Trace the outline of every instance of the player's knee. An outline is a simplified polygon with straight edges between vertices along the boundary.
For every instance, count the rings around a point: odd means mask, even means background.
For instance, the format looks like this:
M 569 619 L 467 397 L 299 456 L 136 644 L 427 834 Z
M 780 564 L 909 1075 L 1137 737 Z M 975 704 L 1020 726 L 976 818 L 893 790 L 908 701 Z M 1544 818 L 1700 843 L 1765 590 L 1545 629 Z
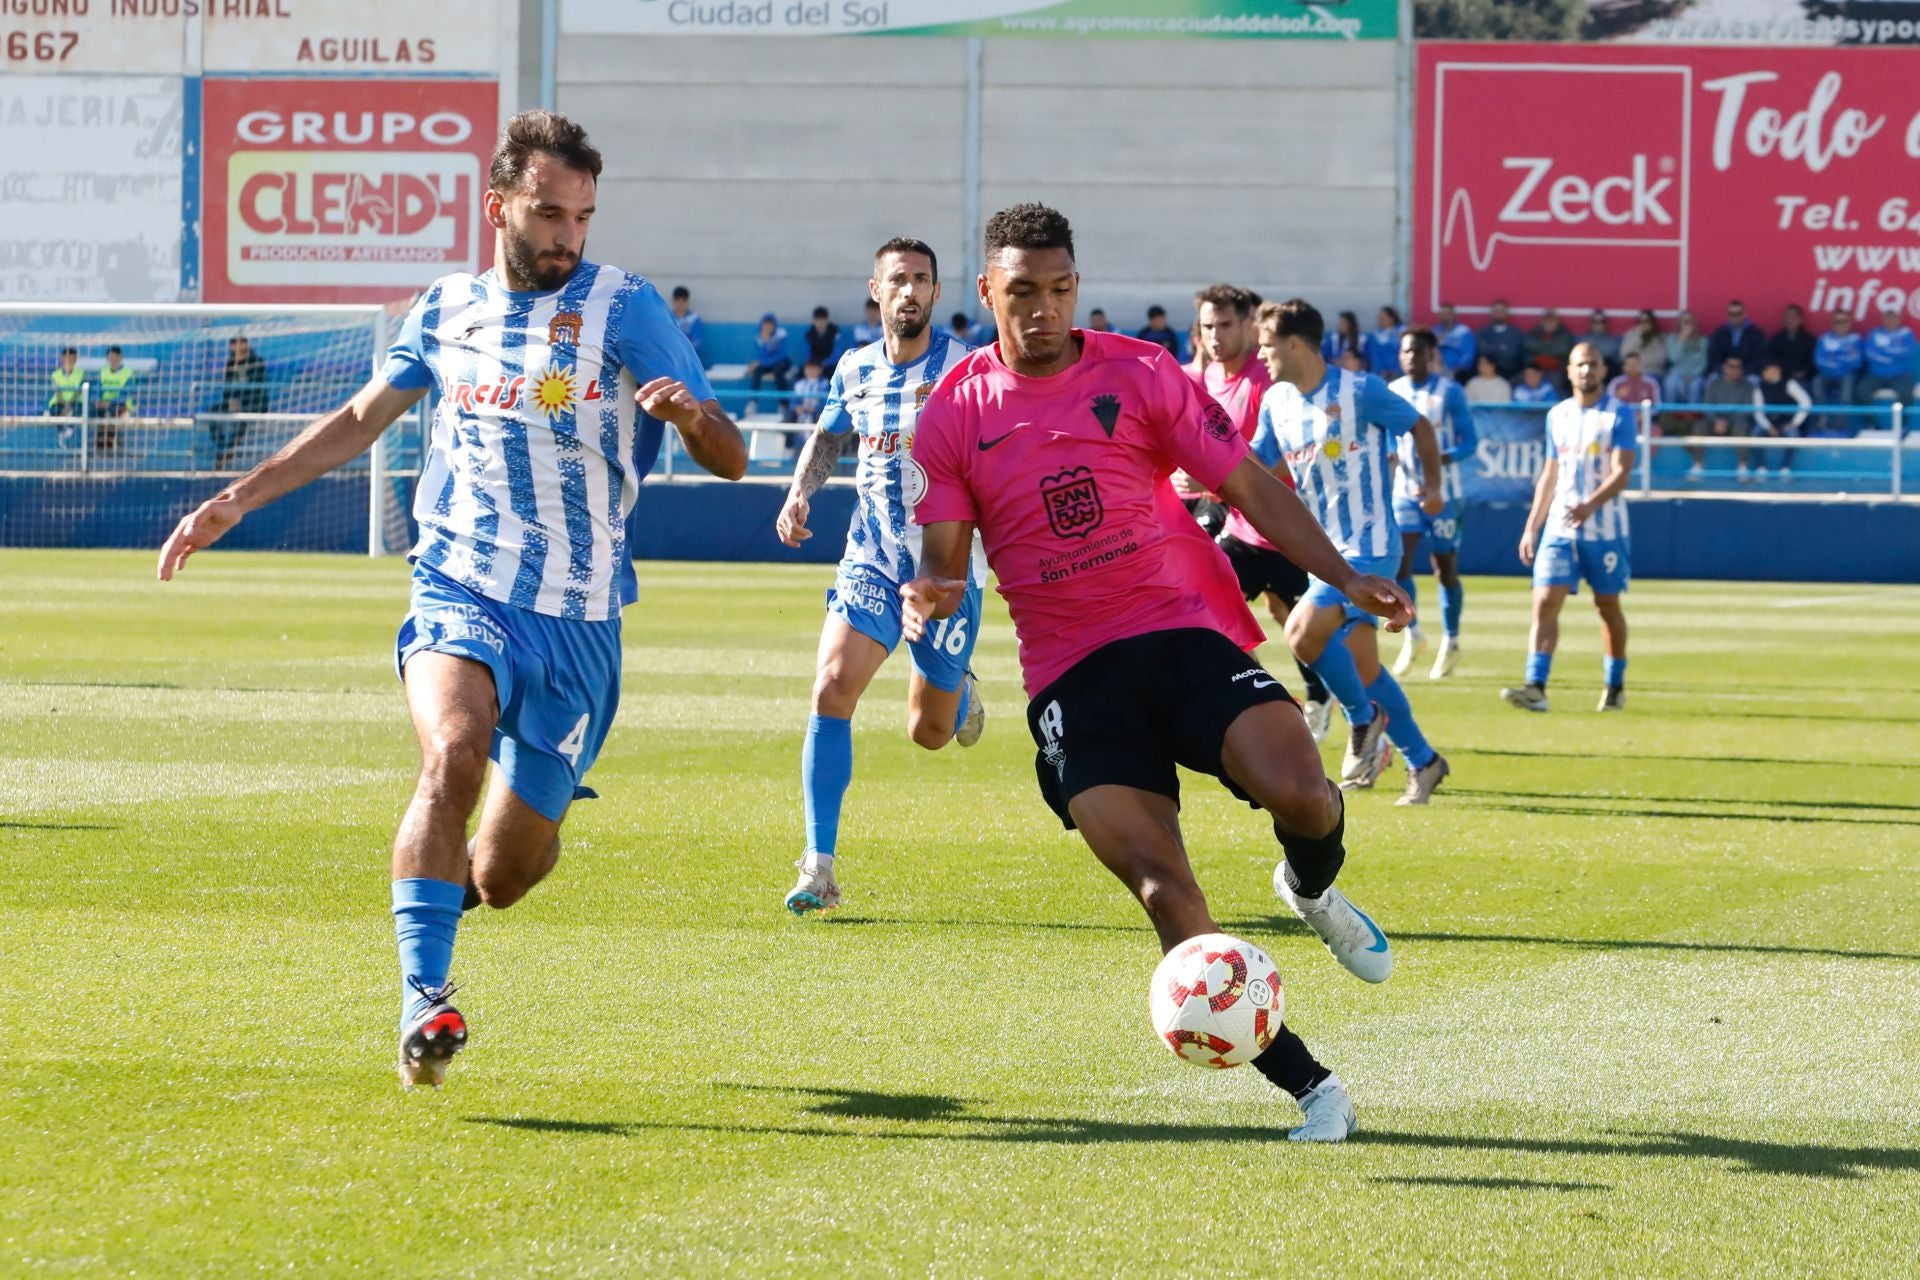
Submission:
M 851 718 L 858 703 L 858 691 L 842 669 L 836 664 L 830 664 L 821 668 L 817 674 L 813 692 L 813 714 L 842 718 Z
M 505 909 L 517 903 L 532 888 L 533 880 L 500 863 L 475 865 L 473 873 L 474 884 L 484 905 L 493 909 Z
M 1336 791 L 1319 772 L 1293 771 L 1261 801 L 1277 826 L 1290 833 L 1313 839 L 1320 838 L 1333 830 L 1339 819 L 1341 809 Z
M 450 733 L 434 733 L 423 744 L 419 784 L 421 789 L 435 798 L 458 804 L 463 803 L 467 812 L 477 800 L 487 769 L 489 742 L 475 736 Z
M 909 715 L 909 736 L 915 744 L 927 750 L 939 750 L 953 738 L 953 725 L 949 722 L 943 723 L 939 717 L 914 712 Z
M 1178 915 L 1191 909 L 1201 897 L 1197 883 L 1190 874 L 1181 874 L 1171 868 L 1157 868 L 1139 874 L 1134 885 L 1135 894 L 1150 917 L 1156 921 Z
M 1292 653 L 1301 661 L 1311 662 L 1319 657 L 1323 643 L 1316 640 L 1312 633 L 1312 615 L 1304 610 L 1296 609 L 1289 614 L 1284 627 L 1285 638 Z

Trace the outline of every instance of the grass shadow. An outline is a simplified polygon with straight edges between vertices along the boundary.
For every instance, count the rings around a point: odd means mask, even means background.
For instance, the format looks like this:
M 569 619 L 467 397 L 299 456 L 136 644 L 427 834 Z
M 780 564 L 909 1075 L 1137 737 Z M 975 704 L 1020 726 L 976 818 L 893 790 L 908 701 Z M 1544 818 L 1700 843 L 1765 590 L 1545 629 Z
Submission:
M 1550 816 L 1573 816 L 1620 819 L 1647 818 L 1657 819 L 1785 823 L 1819 825 L 1863 825 L 1909 827 L 1920 827 L 1920 819 L 1898 818 L 1866 818 L 1801 814 L 1741 814 L 1702 809 L 1655 808 L 1623 801 L 1606 806 L 1578 806 L 1520 803 L 1488 803 L 1476 805 L 1476 809 Z
M 1879 769 L 1903 771 L 1920 771 L 1920 762 L 1851 761 L 1777 757 L 1585 752 L 1578 751 L 1521 750 L 1475 747 L 1449 747 L 1452 757 L 1480 756 L 1502 758 L 1573 760 L 1584 763 L 1599 760 L 1635 761 L 1668 765 L 1678 762 L 1687 763 L 1759 765 L 1784 765 L 1802 768 L 1813 766 L 1853 769 Z
M 1552 1181 L 1510 1177 L 1436 1176 L 1385 1176 L 1372 1179 L 1374 1183 L 1424 1187 L 1458 1187 L 1509 1190 L 1587 1191 L 1611 1191 L 1611 1184 L 1571 1181 Z
M 0 820 L 0 830 L 71 831 L 115 831 L 120 829 L 118 824 L 71 823 L 16 820 Z
M 1391 930 L 1390 940 L 1467 944 L 1499 944 L 1608 951 L 1652 951 L 1822 957 L 1856 960 L 1891 960 L 1920 962 L 1920 954 L 1779 944 L 1702 942 L 1643 939 L 1586 938 L 1512 934 Z M 1263 933 L 1308 933 L 1305 925 L 1292 915 L 1266 917 L 1245 917 L 1217 922 L 1223 930 L 1241 936 Z
M 1445 793 L 1449 797 L 1491 797 L 1511 799 L 1555 799 L 1639 803 L 1665 803 L 1743 805 L 1761 808 L 1794 808 L 1869 811 L 1920 812 L 1920 804 L 1852 801 L 1848 800 L 1796 800 L 1773 798 L 1731 798 L 1691 795 L 1684 796 L 1643 794 L 1623 795 L 1600 792 L 1546 792 L 1448 786 Z

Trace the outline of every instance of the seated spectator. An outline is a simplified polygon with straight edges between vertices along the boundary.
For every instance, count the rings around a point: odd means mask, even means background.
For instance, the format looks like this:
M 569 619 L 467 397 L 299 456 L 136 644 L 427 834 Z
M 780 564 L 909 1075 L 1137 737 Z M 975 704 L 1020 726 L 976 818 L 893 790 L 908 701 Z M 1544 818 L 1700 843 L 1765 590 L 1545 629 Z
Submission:
M 1707 364 L 1708 343 L 1690 312 L 1681 312 L 1677 319 L 1674 334 L 1665 343 L 1668 365 L 1664 385 L 1666 393 L 1664 399 L 1670 403 L 1697 403 L 1704 387 Z
M 1576 341 L 1571 332 L 1562 325 L 1556 309 L 1550 307 L 1543 310 L 1540 320 L 1530 332 L 1527 339 L 1527 357 L 1529 362 L 1542 370 L 1561 395 L 1566 394 L 1566 376 L 1567 362 Z
M 249 339 L 242 335 L 229 339 L 229 354 L 223 373 L 223 391 L 220 402 L 222 416 L 208 424 L 215 450 L 213 471 L 226 471 L 234 467 L 236 455 L 250 427 L 248 416 L 269 412 L 269 387 L 263 358 L 251 349 Z
M 1090 332 L 1112 332 L 1112 328 L 1105 311 L 1101 308 L 1093 308 L 1088 314 L 1088 321 L 1086 327 Z
M 865 305 L 864 319 L 852 327 L 852 341 L 855 347 L 864 347 L 883 340 L 884 334 L 880 304 L 870 298 Z
M 810 356 L 803 365 L 801 377 L 793 384 L 794 397 L 783 406 L 782 421 L 811 423 L 817 421 L 830 390 L 830 382 L 821 363 Z M 796 448 L 802 441 L 801 435 L 789 433 L 787 443 L 790 448 Z
M 1766 338 L 1759 328 L 1748 321 L 1745 306 L 1740 300 L 1728 303 L 1726 323 L 1715 330 L 1708 340 L 1707 367 L 1722 370 L 1728 358 L 1738 358 L 1755 381 L 1765 358 Z
M 1705 414 L 1692 420 L 1690 434 L 1725 438 L 1750 436 L 1755 425 L 1756 413 L 1761 404 L 1760 392 L 1754 382 L 1748 380 L 1741 357 L 1729 355 L 1720 365 L 1720 376 L 1707 383 L 1700 395 L 1700 402 L 1709 407 Z M 1689 446 L 1688 452 L 1692 460 L 1686 479 L 1699 480 L 1704 474 L 1705 447 Z M 1738 475 L 1741 480 L 1749 479 L 1747 468 L 1748 450 L 1741 448 L 1738 455 Z
M 1638 314 L 1635 325 L 1621 337 L 1619 350 L 1623 363 L 1626 355 L 1639 354 L 1645 375 L 1655 379 L 1663 379 L 1667 371 L 1668 355 L 1665 335 L 1661 328 L 1655 312 L 1650 309 L 1642 309 Z
M 1641 355 L 1637 352 L 1623 357 L 1624 372 L 1608 385 L 1607 394 L 1624 403 L 1635 406 L 1647 401 L 1657 408 L 1662 398 L 1659 383 L 1645 372 Z
M 1903 324 L 1899 308 L 1886 308 L 1881 311 L 1881 325 L 1867 335 L 1864 344 L 1865 372 L 1856 382 L 1856 394 L 1860 403 L 1870 405 L 1882 400 L 1905 402 L 1911 400 L 1916 376 L 1916 340 L 1914 332 Z
M 1814 399 L 1823 405 L 1840 406 L 1853 404 L 1857 379 L 1865 363 L 1865 344 L 1861 335 L 1852 330 L 1852 316 L 1845 310 L 1835 310 L 1831 315 L 1831 330 L 1819 338 L 1815 346 L 1816 374 L 1812 391 Z M 1822 415 L 1819 430 L 1822 434 L 1853 435 L 1857 429 L 1857 421 L 1842 415 Z
M 1165 349 L 1178 360 L 1180 352 L 1180 336 L 1169 325 L 1165 308 L 1154 304 L 1147 309 L 1147 325 L 1134 334 L 1139 339 L 1157 344 Z
M 1399 357 L 1400 342 L 1405 326 L 1397 310 L 1390 306 L 1382 306 L 1377 313 L 1375 330 L 1365 335 L 1362 346 L 1368 369 L 1381 378 L 1390 381 L 1401 376 Z
M 1608 376 L 1618 375 L 1622 370 L 1621 338 L 1610 332 L 1610 322 L 1605 310 L 1596 308 L 1590 312 L 1588 319 L 1589 330 L 1580 340 L 1593 345 L 1604 360 Z
M 1339 312 L 1334 329 L 1324 336 L 1322 343 L 1322 357 L 1328 363 L 1343 367 L 1343 357 L 1348 351 L 1364 353 L 1365 349 L 1356 314 L 1351 310 Z
M 792 360 L 786 350 L 788 332 L 779 324 L 775 312 L 766 312 L 760 319 L 758 335 L 755 342 L 755 358 L 747 365 L 746 372 L 752 391 L 758 391 L 764 381 L 771 380 L 776 391 L 787 392 L 791 386 Z M 749 399 L 744 412 L 751 413 L 757 410 L 757 403 Z
M 78 368 L 78 349 L 70 346 L 62 349 L 57 366 L 50 375 L 53 391 L 44 408 L 47 415 L 60 418 L 77 418 L 82 414 L 85 401 L 85 373 Z M 64 448 L 78 447 L 80 441 L 79 427 L 71 424 L 62 424 L 58 429 L 59 444 Z
M 1518 377 L 1528 358 L 1526 338 L 1517 328 L 1509 323 L 1508 303 L 1503 299 L 1496 299 L 1491 303 L 1489 323 L 1475 334 L 1477 353 L 1492 358 L 1497 375 L 1510 381 Z
M 692 345 L 704 368 L 707 363 L 702 347 L 704 334 L 704 324 L 701 316 L 691 309 L 691 293 L 685 285 L 673 287 L 670 299 L 670 306 L 675 323 Z
M 807 359 L 819 366 L 830 374 L 836 365 L 840 352 L 840 328 L 831 320 L 829 308 L 817 305 L 813 310 L 810 325 L 804 336 L 807 348 Z
M 95 450 L 102 452 L 112 452 L 117 445 L 117 428 L 112 419 L 128 416 L 132 411 L 132 386 L 135 376 L 134 370 L 123 363 L 122 349 L 117 345 L 107 347 L 104 366 L 98 371 L 99 393 L 91 408 L 92 416 L 103 420 L 95 435 Z
M 1798 438 L 1812 402 L 1811 397 L 1799 380 L 1787 377 L 1782 364 L 1770 355 L 1763 369 L 1758 391 L 1764 407 L 1756 416 L 1756 434 L 1777 438 Z M 1788 479 L 1796 450 L 1783 448 L 1763 452 L 1758 474 L 1759 480 L 1766 480 L 1777 474 L 1780 479 Z M 1745 480 L 1744 466 L 1740 478 Z M 1770 470 L 1768 454 L 1772 454 Z
M 1552 404 L 1563 398 L 1560 392 L 1546 377 L 1544 370 L 1539 365 L 1529 364 L 1522 368 L 1520 380 L 1511 387 L 1511 399 L 1513 403 L 1526 404 Z
M 1476 359 L 1477 374 L 1465 383 L 1464 391 L 1469 404 L 1503 404 L 1511 402 L 1513 389 L 1505 379 L 1499 376 L 1492 357 L 1482 354 Z
M 984 331 L 972 322 L 966 313 L 956 311 L 950 318 L 950 331 L 954 337 L 967 346 L 972 347 L 981 345 L 984 337 Z
M 1782 328 L 1767 340 L 1763 361 L 1779 362 L 1785 381 L 1800 383 L 1803 387 L 1814 379 L 1816 338 L 1806 327 L 1803 308 L 1795 304 L 1788 304 L 1783 311 Z
M 1464 383 L 1470 379 L 1476 366 L 1477 349 L 1474 334 L 1465 324 L 1458 321 L 1455 308 L 1451 303 L 1442 303 L 1438 310 L 1434 326 L 1441 363 L 1452 377 Z

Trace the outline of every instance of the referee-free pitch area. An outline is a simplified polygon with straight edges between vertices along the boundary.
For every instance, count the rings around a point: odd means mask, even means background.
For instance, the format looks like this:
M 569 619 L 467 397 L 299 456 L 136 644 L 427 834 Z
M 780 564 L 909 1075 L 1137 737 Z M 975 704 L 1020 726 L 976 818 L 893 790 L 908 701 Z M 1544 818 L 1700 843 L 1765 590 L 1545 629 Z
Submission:
M 1303 1149 L 1282 1139 L 1297 1110 L 1249 1069 L 1218 1074 L 1178 1063 L 1150 1037 L 1145 986 L 1159 954 L 1138 907 L 1046 813 L 1035 788 L 1009 627 L 994 597 L 978 664 L 992 713 L 980 747 L 926 755 L 903 738 L 905 663 L 889 664 L 859 713 L 836 916 L 800 922 L 780 909 L 801 844 L 797 764 L 826 569 L 643 564 L 643 601 L 628 613 L 626 699 L 553 876 L 517 908 L 466 917 L 453 970 L 475 1037 L 441 1093 L 402 1094 L 393 1077 L 398 988 L 387 888 L 388 846 L 415 764 L 390 653 L 407 586 L 402 562 L 214 552 L 162 588 L 147 554 L 0 551 L 0 1274 L 195 1275 L 272 1271 L 426 1275 L 1895 1275 L 1913 1270 L 1920 1237 L 1920 589 L 1645 582 L 1631 591 L 1630 710 L 1597 716 L 1597 634 L 1584 600 L 1571 605 L 1547 717 L 1500 704 L 1522 661 L 1527 593 L 1518 580 L 1470 582 L 1465 663 L 1451 682 L 1408 681 L 1416 707 L 1455 771 L 1429 810 L 1393 808 L 1402 769 L 1352 801 L 1344 889 L 1390 932 L 1398 968 L 1382 988 L 1350 979 L 1271 895 L 1274 844 L 1261 818 L 1190 776 L 1183 823 L 1218 920 L 1271 951 L 1287 985 L 1289 1019 L 1351 1086 L 1362 1128 L 1345 1146 Z

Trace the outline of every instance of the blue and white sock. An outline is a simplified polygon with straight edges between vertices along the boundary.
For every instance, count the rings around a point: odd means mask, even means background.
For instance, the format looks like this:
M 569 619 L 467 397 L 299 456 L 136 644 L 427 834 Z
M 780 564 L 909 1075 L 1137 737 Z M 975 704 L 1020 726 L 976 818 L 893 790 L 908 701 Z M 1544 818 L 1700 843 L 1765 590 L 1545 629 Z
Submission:
M 853 774 L 853 748 L 850 719 L 815 715 L 809 717 L 802 757 L 802 776 L 807 852 L 831 856 L 835 853 L 842 805 Z
M 1414 717 L 1411 706 L 1402 688 L 1390 673 L 1383 669 L 1367 688 L 1372 700 L 1378 704 L 1388 717 L 1386 735 L 1401 752 L 1410 768 L 1423 768 L 1432 761 L 1436 753 L 1424 737 Z
M 1623 658 L 1603 657 L 1603 669 L 1605 684 L 1607 688 L 1624 687 L 1624 677 L 1627 666 L 1627 659 Z
M 1543 688 L 1547 685 L 1552 662 L 1552 653 L 1536 653 L 1529 655 L 1526 665 L 1525 683 Z
M 1443 599 L 1443 616 L 1446 636 L 1458 640 L 1464 600 L 1464 583 L 1457 582 L 1450 586 L 1443 584 L 1441 588 Z
M 428 1003 L 420 989 L 438 990 L 447 984 L 465 889 L 463 885 L 427 878 L 408 878 L 394 881 L 390 887 L 402 978 L 402 1027 L 424 1011 Z
M 1373 709 L 1352 654 L 1346 645 L 1344 630 L 1328 641 L 1320 656 L 1308 664 L 1342 706 L 1351 725 L 1357 727 L 1370 723 L 1373 717 Z

